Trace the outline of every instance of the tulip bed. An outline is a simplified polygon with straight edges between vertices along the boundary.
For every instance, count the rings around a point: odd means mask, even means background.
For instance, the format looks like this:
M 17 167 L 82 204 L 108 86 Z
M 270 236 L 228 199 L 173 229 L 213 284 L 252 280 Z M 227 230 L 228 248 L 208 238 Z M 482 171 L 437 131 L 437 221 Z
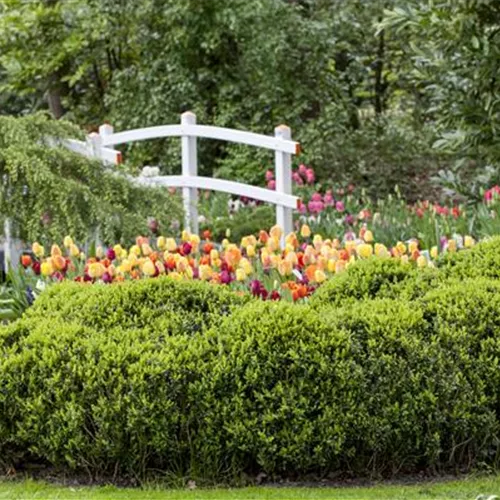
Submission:
M 240 293 L 249 292 L 260 299 L 298 301 L 306 299 L 324 282 L 331 276 L 341 273 L 356 261 L 369 259 L 373 256 L 383 259 L 395 259 L 412 267 L 434 267 L 440 255 L 450 254 L 459 250 L 473 247 L 476 241 L 470 236 L 452 238 L 443 242 L 441 250 L 436 246 L 426 250 L 420 249 L 418 241 L 399 242 L 391 248 L 379 243 L 373 243 L 373 232 L 363 227 L 357 236 L 353 235 L 343 241 L 336 239 L 323 239 L 320 234 L 312 235 L 309 226 L 304 224 L 298 234 L 292 233 L 286 236 L 282 245 L 282 231 L 277 225 L 268 232 L 262 230 L 258 237 L 252 235 L 243 237 L 239 244 L 231 243 L 226 238 L 220 245 L 213 242 L 209 231 L 203 232 L 203 239 L 184 230 L 180 239 L 158 237 L 154 243 L 144 237 L 137 238 L 136 244 L 126 250 L 119 244 L 106 249 L 99 247 L 88 258 L 69 236 L 64 239 L 64 251 L 55 243 L 46 257 L 46 248 L 35 242 L 32 249 L 34 258 L 28 255 L 22 257 L 21 262 L 27 276 L 40 277 L 46 284 L 68 279 L 81 282 L 108 284 L 145 278 L 155 278 L 166 274 L 177 280 L 196 280 L 225 285 Z
M 494 238 L 458 252 L 447 252 L 435 267 L 411 265 L 412 256 L 361 257 L 355 247 L 344 272 L 333 274 L 309 299 L 294 303 L 266 300 L 197 279 L 179 279 L 185 271 L 149 279 L 127 279 L 111 285 L 86 285 L 68 279 L 47 288 L 20 319 L 0 328 L 0 453 L 3 462 L 18 469 L 32 460 L 96 476 L 144 478 L 159 473 L 202 480 L 235 482 L 262 473 L 271 478 L 336 475 L 391 475 L 422 470 L 444 471 L 469 470 L 481 464 L 500 465 L 500 238 Z M 83 265 L 89 274 L 103 266 L 91 280 L 100 281 L 111 265 L 119 265 L 140 250 L 135 268 L 142 274 L 155 275 L 159 260 L 152 260 L 147 247 L 132 251 L 106 268 L 103 256 Z M 177 254 L 188 261 L 193 249 L 178 251 L 188 240 L 176 244 Z M 228 246 L 218 254 L 221 261 L 234 250 Z M 54 251 L 49 266 L 62 262 Z M 269 241 L 255 244 L 262 249 L 268 249 Z

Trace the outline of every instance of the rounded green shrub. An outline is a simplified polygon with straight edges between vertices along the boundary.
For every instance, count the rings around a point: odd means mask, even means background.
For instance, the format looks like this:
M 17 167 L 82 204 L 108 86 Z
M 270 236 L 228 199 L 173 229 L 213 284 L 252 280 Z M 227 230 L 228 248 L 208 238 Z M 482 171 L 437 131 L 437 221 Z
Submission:
M 421 295 L 439 279 L 439 273 L 434 269 L 419 270 L 410 265 L 395 259 L 373 257 L 369 259 L 356 262 L 349 266 L 347 270 L 334 276 L 326 282 L 315 292 L 310 302 L 313 306 L 340 305 L 350 302 L 379 297 L 397 297 L 402 295 L 409 299 Z
M 199 400 L 204 401 L 204 414 L 214 425 L 201 427 L 200 439 L 236 462 L 241 470 L 263 470 L 269 473 L 290 474 L 321 470 L 354 470 L 363 475 L 371 465 L 378 471 L 391 472 L 401 464 L 408 468 L 458 464 L 465 454 L 470 457 L 483 452 L 498 430 L 498 422 L 478 377 L 465 380 L 442 346 L 429 339 L 429 326 L 421 310 L 414 305 L 386 299 L 365 301 L 342 308 L 323 309 L 321 317 L 311 308 L 303 306 L 257 303 L 247 305 L 225 321 L 219 330 L 210 332 L 219 343 L 218 363 L 214 363 L 210 376 L 211 389 L 204 388 Z
M 484 291 L 474 299 L 460 300 L 459 285 L 445 285 L 417 300 L 371 299 L 316 309 L 308 305 L 257 301 L 237 296 L 222 287 L 165 280 L 147 280 L 106 287 L 70 284 L 50 289 L 39 298 L 35 307 L 20 320 L 0 330 L 0 452 L 3 461 L 39 460 L 100 475 L 145 476 L 151 471 L 215 480 L 233 479 L 243 473 L 294 476 L 306 473 L 351 472 L 362 474 L 426 468 L 471 467 L 480 462 L 493 463 L 499 424 L 497 392 L 490 365 L 498 356 L 496 305 L 482 306 L 482 301 L 496 294 L 497 284 L 466 285 Z M 466 308 L 483 308 L 470 323 L 470 335 L 482 338 L 479 348 L 465 338 Z M 200 326 L 196 333 L 182 321 L 192 316 Z
M 442 286 L 426 294 L 421 302 L 425 318 L 431 326 L 435 341 L 441 344 L 455 364 L 460 367 L 465 376 L 478 376 L 487 393 L 495 402 L 497 417 L 500 421 L 500 281 L 486 278 L 473 279 L 449 281 L 446 286 Z M 468 357 L 463 358 L 463 353 L 467 353 Z
M 57 317 L 69 322 L 75 321 L 79 324 L 105 330 L 109 328 L 150 328 L 162 330 L 167 334 L 172 332 L 195 333 L 200 331 L 203 326 L 209 326 L 231 311 L 233 307 L 242 305 L 253 299 L 248 295 L 239 295 L 227 288 L 198 281 L 177 281 L 166 276 L 164 277 L 122 282 L 111 285 L 92 285 L 70 282 L 64 282 L 47 289 L 27 312 L 26 316 L 31 318 L 45 317 L 49 310 L 51 317 Z
M 484 241 L 478 244 L 473 248 L 446 255 L 440 263 L 440 268 L 443 274 L 449 277 L 462 278 L 468 278 L 483 277 L 500 279 L 500 235 Z

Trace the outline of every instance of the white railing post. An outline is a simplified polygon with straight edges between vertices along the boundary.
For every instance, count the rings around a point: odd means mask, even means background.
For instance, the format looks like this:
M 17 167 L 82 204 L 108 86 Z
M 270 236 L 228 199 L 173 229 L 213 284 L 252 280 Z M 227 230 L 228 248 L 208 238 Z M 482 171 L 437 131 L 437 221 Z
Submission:
M 6 275 L 12 265 L 13 267 L 12 258 L 12 245 L 11 226 L 11 222 L 9 218 L 6 218 L 4 222 L 4 271 Z
M 87 146 L 89 153 L 92 157 L 97 159 L 101 159 L 102 155 L 102 140 L 101 136 L 97 133 L 93 132 L 87 136 Z
M 100 134 L 93 132 L 87 136 L 87 147 L 91 156 L 97 159 L 102 159 L 102 138 Z M 96 246 L 100 246 L 101 244 L 100 234 L 100 230 L 99 226 L 96 226 L 94 234 L 94 238 Z
M 100 138 L 108 136 L 113 135 L 114 131 L 114 127 L 109 124 L 105 123 L 99 127 L 99 134 Z M 116 149 L 112 146 L 106 146 L 111 149 Z
M 292 190 L 291 153 L 275 151 L 275 165 L 276 187 L 276 192 L 291 195 Z M 282 228 L 284 234 L 282 240 L 282 246 L 284 243 L 284 237 L 293 231 L 293 220 L 292 209 L 278 204 L 276 207 L 276 224 Z M 286 140 L 291 140 L 291 129 L 283 124 L 275 128 L 275 137 Z
M 197 151 L 197 141 L 196 137 L 187 135 L 183 131 L 182 138 L 182 175 L 186 177 L 192 176 L 196 177 L 198 174 Z M 188 187 L 183 187 L 183 202 L 185 214 L 185 219 L 184 228 L 195 234 L 199 233 L 197 204 L 198 200 L 198 192 L 196 188 Z M 181 115 L 181 126 L 196 125 L 196 115 L 191 112 L 186 112 Z

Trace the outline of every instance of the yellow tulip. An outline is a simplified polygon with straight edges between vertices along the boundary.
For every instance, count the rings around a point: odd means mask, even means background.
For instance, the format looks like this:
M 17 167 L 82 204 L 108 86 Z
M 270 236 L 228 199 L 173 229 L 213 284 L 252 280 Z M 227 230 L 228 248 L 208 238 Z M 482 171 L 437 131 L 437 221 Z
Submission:
M 247 277 L 247 276 L 244 270 L 240 268 L 239 267 L 236 271 L 236 280 L 239 281 L 245 281 Z
M 191 235 L 189 231 L 187 230 L 183 230 L 181 236 L 182 241 L 186 242 L 189 241 Z
M 207 281 L 211 279 L 213 275 L 213 271 L 211 267 L 208 265 L 204 265 L 204 264 L 199 266 L 199 279 Z
M 315 234 L 313 238 L 313 244 L 315 248 L 315 249 L 319 249 L 323 242 L 323 239 L 321 235 L 317 234 Z
M 104 257 L 105 253 L 104 252 L 104 248 L 103 250 L 102 246 L 97 246 L 96 251 L 96 257 L 100 258 L 100 259 Z
M 133 245 L 130 249 L 129 253 L 134 255 L 136 256 L 140 256 L 141 252 L 141 250 L 139 246 L 137 245 Z
M 417 259 L 417 265 L 420 269 L 421 268 L 427 267 L 428 263 L 428 262 L 425 256 L 424 255 L 420 255 Z
M 57 256 L 61 256 L 62 254 L 60 247 L 56 244 L 53 244 L 51 248 L 51 256 L 53 257 Z
M 218 250 L 214 249 L 213 248 L 210 252 L 210 260 L 212 263 L 217 260 L 219 259 L 219 254 Z
M 270 237 L 267 242 L 267 247 L 270 252 L 275 252 L 280 249 L 280 242 L 278 238 L 274 237 Z
M 300 234 L 302 238 L 309 238 L 311 235 L 311 231 L 310 227 L 306 224 L 303 224 L 300 230 Z
M 249 238 L 250 237 L 246 236 L 241 239 L 241 241 L 240 246 L 244 248 L 250 245 Z
M 40 258 L 43 257 L 44 253 L 45 253 L 44 248 L 44 247 L 37 242 L 34 242 L 32 246 L 32 250 L 36 257 Z
M 292 248 L 292 249 L 296 249 L 299 245 L 299 242 L 296 234 L 294 233 L 296 232 L 292 232 L 287 235 L 285 239 L 286 245 Z
M 389 254 L 388 250 L 385 246 L 385 245 L 377 243 L 376 245 L 375 243 L 375 255 L 380 258 L 390 257 L 389 256 Z
M 187 278 L 192 279 L 194 275 L 194 273 L 192 267 L 188 265 L 184 271 L 184 275 L 185 274 Z
M 363 238 L 366 243 L 372 243 L 374 239 L 372 231 L 368 230 L 366 232 L 365 230 L 364 236 Z
M 366 244 L 361 244 L 356 247 L 356 252 L 359 257 L 364 258 L 368 258 L 372 256 L 373 254 L 373 249 L 372 245 L 365 243 Z
M 162 251 L 164 251 L 166 248 L 166 238 L 163 236 L 161 236 L 157 238 L 157 248 Z
M 437 259 L 439 254 L 437 246 L 433 246 L 430 251 L 430 255 L 432 259 Z
M 456 252 L 457 248 L 457 244 L 455 240 L 454 239 L 450 239 L 449 241 L 448 239 L 448 244 L 447 248 L 448 252 Z
M 88 273 L 91 278 L 96 278 L 98 279 L 102 277 L 102 276 L 106 271 L 106 269 L 102 263 L 98 262 L 94 263 L 91 263 L 88 267 Z
M 298 258 L 296 253 L 294 252 L 296 251 L 291 251 L 286 254 L 285 259 L 293 265 L 297 265 L 298 263 Z
M 283 234 L 283 230 L 282 229 L 279 225 L 276 225 L 272 227 L 269 234 L 270 234 L 271 238 L 275 239 L 280 240 Z
M 281 257 L 280 256 L 275 254 L 271 254 L 269 257 L 271 267 L 276 269 L 281 261 Z
M 464 239 L 464 247 L 466 248 L 470 248 L 474 246 L 475 244 L 475 240 L 470 236 L 465 236 Z
M 408 246 L 408 250 L 410 254 L 414 254 L 412 253 L 418 250 L 418 242 L 414 240 L 413 240 L 411 241 L 410 241 Z
M 293 270 L 293 266 L 291 262 L 286 260 L 282 260 L 282 261 L 278 263 L 278 272 L 283 276 L 287 276 L 291 274 Z
M 153 251 L 151 247 L 148 243 L 143 243 L 141 247 L 142 253 L 145 256 L 150 256 Z
M 336 267 L 337 261 L 334 259 L 329 259 L 327 265 L 327 267 L 328 271 L 332 273 L 336 271 Z
M 396 248 L 401 255 L 406 253 L 407 249 L 405 244 L 401 242 L 398 242 L 396 246 Z
M 72 243 L 69 247 L 69 252 L 71 257 L 77 257 L 80 255 L 80 251 L 78 247 L 74 244 Z
M 326 275 L 322 270 L 318 269 L 319 270 L 316 270 L 314 275 L 316 283 L 321 283 L 325 281 L 327 279 Z
M 400 260 L 402 264 L 407 264 L 409 263 L 409 259 L 408 255 L 402 255 Z
M 72 244 L 73 246 L 73 241 L 71 237 L 70 236 L 66 236 L 63 241 L 63 244 L 65 248 L 69 248 Z
M 52 264 L 52 259 L 48 259 L 42 263 L 40 268 L 42 276 L 49 276 L 53 274 L 54 272 L 54 268 Z
M 240 267 L 245 271 L 246 275 L 248 275 L 252 274 L 253 270 L 253 268 L 249 260 L 245 258 L 242 258 L 240 262 Z
M 123 260 L 120 266 L 121 271 L 124 273 L 128 273 L 131 271 L 132 267 L 131 263 L 127 260 Z
M 177 244 L 174 238 L 167 238 L 166 241 L 166 250 L 169 252 L 174 252 L 177 248 Z
M 155 275 L 157 271 L 154 263 L 149 259 L 148 259 L 142 264 L 141 269 L 142 273 L 146 275 L 147 276 L 153 276 Z
M 246 248 L 246 252 L 249 258 L 250 257 L 254 257 L 256 254 L 255 246 L 253 245 L 248 245 Z

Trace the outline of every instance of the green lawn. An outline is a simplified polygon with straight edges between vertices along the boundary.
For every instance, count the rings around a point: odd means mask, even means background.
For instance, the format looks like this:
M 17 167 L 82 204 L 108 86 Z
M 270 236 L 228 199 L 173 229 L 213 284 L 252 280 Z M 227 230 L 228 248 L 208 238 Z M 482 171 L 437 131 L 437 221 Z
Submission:
M 500 496 L 500 476 L 494 476 L 456 481 L 429 483 L 408 486 L 394 485 L 384 485 L 365 488 L 350 487 L 346 488 L 281 488 L 257 487 L 240 489 L 186 490 L 138 489 L 121 489 L 113 487 L 68 487 L 54 486 L 41 482 L 28 481 L 18 482 L 0 482 L 0 499 L 17 500 L 29 500 L 33 499 L 52 500 L 72 499 L 81 500 L 182 500 L 187 499 L 230 500 L 237 499 L 248 500 L 252 499 L 293 500 L 297 499 L 380 500 L 474 500 L 480 495 L 485 495 L 485 499 L 495 494 Z

